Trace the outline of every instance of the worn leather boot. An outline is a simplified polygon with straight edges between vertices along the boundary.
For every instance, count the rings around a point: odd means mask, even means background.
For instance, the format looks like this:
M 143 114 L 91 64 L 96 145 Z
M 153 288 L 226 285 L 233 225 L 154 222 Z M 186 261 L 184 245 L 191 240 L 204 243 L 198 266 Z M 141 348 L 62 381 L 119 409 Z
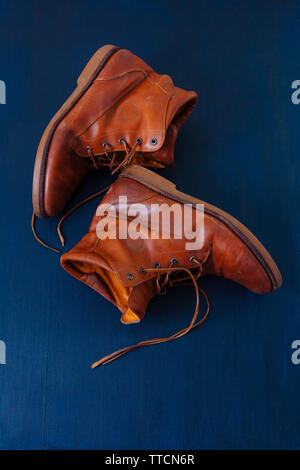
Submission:
M 115 352 L 94 364 L 94 366 L 105 364 L 136 347 L 152 344 L 177 338 L 202 322 L 209 310 L 200 321 L 196 322 L 199 305 L 199 292 L 196 281 L 198 277 L 208 275 L 222 276 L 238 283 L 257 293 L 267 293 L 275 290 L 281 286 L 281 275 L 275 263 L 268 252 L 248 229 L 229 214 L 205 202 L 178 191 L 173 183 L 147 169 L 133 165 L 121 173 L 118 179 L 109 189 L 98 208 L 92 222 L 89 232 L 72 250 L 61 257 L 61 263 L 64 269 L 78 279 L 91 287 L 117 306 L 121 313 L 121 321 L 126 324 L 140 321 L 145 314 L 149 300 L 158 293 L 164 293 L 167 287 L 185 283 L 188 279 L 196 287 L 197 303 L 193 320 L 189 327 L 170 337 L 146 341 Z M 203 246 L 195 249 L 186 249 L 186 237 L 177 238 L 174 226 L 170 225 L 169 235 L 167 239 L 163 239 L 163 229 L 159 227 L 157 239 L 150 238 L 150 220 L 157 204 L 164 204 L 170 207 L 176 203 L 181 207 L 187 203 L 195 213 L 199 204 L 204 206 L 203 221 Z M 135 219 L 131 217 L 125 218 L 126 214 L 130 214 L 129 208 L 137 204 L 143 204 L 144 218 L 145 224 L 138 229 L 145 235 L 142 239 L 122 238 L 129 223 L 135 223 Z M 116 226 L 115 239 L 102 237 L 100 228 L 112 220 L 116 221 Z M 113 207 L 115 215 L 110 212 L 100 215 L 102 208 Z M 124 201 L 121 197 L 127 196 L 126 207 Z
M 90 60 L 79 77 L 76 89 L 55 115 L 47 127 L 40 142 L 36 156 L 33 180 L 33 202 L 34 214 L 43 217 L 59 215 L 73 192 L 90 168 L 99 169 L 106 165 L 116 170 L 132 162 L 143 165 L 155 167 L 164 167 L 173 165 L 173 149 L 178 131 L 193 109 L 197 100 L 197 94 L 175 87 L 169 76 L 158 74 L 142 60 L 127 50 L 110 45 L 106 45 L 99 49 Z

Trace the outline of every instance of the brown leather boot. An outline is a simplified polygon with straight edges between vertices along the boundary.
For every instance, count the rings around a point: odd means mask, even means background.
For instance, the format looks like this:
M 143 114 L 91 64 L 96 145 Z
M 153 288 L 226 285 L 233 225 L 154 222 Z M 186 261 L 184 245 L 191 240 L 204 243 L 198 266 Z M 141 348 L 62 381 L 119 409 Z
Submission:
M 108 165 L 116 170 L 132 162 L 143 165 L 155 167 L 164 167 L 173 165 L 173 149 L 178 131 L 193 109 L 197 100 L 197 94 L 175 87 L 169 76 L 157 74 L 142 60 L 127 50 L 110 45 L 106 45 L 99 49 L 93 56 L 79 77 L 76 89 L 56 114 L 47 127 L 40 142 L 36 157 L 33 181 L 33 203 L 34 213 L 40 217 L 55 216 L 61 212 L 73 192 L 90 168 L 98 169 Z
M 196 281 L 198 277 L 211 274 L 228 278 L 257 293 L 265 293 L 278 289 L 281 284 L 281 275 L 275 263 L 268 252 L 247 228 L 227 213 L 205 202 L 178 191 L 173 183 L 144 168 L 133 165 L 121 173 L 118 179 L 109 189 L 98 208 L 91 225 L 89 232 L 72 250 L 61 257 L 61 263 L 64 269 L 78 279 L 91 287 L 117 306 L 122 314 L 121 319 L 123 323 L 139 322 L 145 314 L 149 300 L 157 293 L 164 293 L 167 287 L 185 283 L 188 279 L 194 284 L 197 295 L 197 303 L 193 320 L 189 327 L 170 337 L 151 340 L 118 351 L 97 362 L 94 366 L 105 364 L 136 347 L 152 344 L 177 338 L 202 322 L 208 312 L 196 323 L 199 305 L 199 293 Z M 156 204 L 165 204 L 169 207 L 176 203 L 181 207 L 185 204 L 190 204 L 193 212 L 198 208 L 197 204 L 204 204 L 204 236 L 202 248 L 186 250 L 187 238 L 176 238 L 172 225 L 169 239 L 163 239 L 160 231 L 158 239 L 148 238 L 120 238 L 119 227 L 124 234 L 124 224 L 135 223 L 133 217 L 128 223 L 123 216 L 124 212 L 123 201 L 120 196 L 127 196 L 127 209 L 134 204 L 144 204 L 147 222 L 139 229 L 149 236 L 150 219 Z M 116 239 L 99 239 L 99 223 L 105 219 L 99 216 L 99 210 L 109 203 L 116 211 Z M 105 222 L 114 219 L 109 212 Z

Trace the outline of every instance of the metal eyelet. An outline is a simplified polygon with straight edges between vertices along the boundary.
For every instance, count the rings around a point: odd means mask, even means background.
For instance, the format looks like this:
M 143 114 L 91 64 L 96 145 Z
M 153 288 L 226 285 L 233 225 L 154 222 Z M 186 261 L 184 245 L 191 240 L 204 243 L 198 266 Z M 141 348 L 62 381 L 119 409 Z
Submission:
M 105 148 L 108 147 L 109 149 L 110 145 L 108 142 L 104 142 L 102 145 L 104 149 Z
M 160 268 L 161 266 L 162 265 L 158 262 L 155 262 L 153 266 L 155 267 L 153 268 Z
M 151 145 L 155 146 L 157 144 L 157 140 L 155 137 L 151 139 Z
M 178 264 L 178 259 L 176 258 L 172 258 L 171 261 L 171 266 L 174 266 Z
M 134 279 L 134 275 L 131 273 L 127 273 L 127 279 L 129 280 L 133 280 Z
M 121 145 L 122 142 L 126 142 L 124 138 L 122 137 L 120 139 L 119 137 L 119 142 Z
M 140 272 L 143 274 L 147 274 L 144 267 L 140 267 Z
M 198 259 L 194 256 L 190 257 L 190 259 L 191 262 L 196 262 L 197 260 Z
M 136 142 L 141 145 L 143 143 L 143 139 L 142 138 L 138 138 L 137 137 Z

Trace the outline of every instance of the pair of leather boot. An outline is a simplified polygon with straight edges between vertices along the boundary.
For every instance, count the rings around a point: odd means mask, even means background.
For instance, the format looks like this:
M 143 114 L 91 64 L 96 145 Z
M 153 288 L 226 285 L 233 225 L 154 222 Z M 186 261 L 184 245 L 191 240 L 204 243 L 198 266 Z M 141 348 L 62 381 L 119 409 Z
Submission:
M 36 215 L 43 217 L 59 215 L 80 182 L 90 169 L 100 170 L 107 166 L 113 173 L 122 170 L 117 180 L 109 188 L 97 209 L 88 233 L 72 250 L 61 257 L 61 264 L 65 270 L 112 302 L 121 311 L 121 321 L 126 324 L 139 322 L 144 316 L 150 299 L 157 294 L 165 293 L 168 287 L 191 283 L 196 293 L 195 313 L 189 326 L 169 337 L 148 340 L 119 350 L 97 361 L 93 366 L 106 364 L 135 348 L 179 338 L 204 321 L 209 311 L 209 302 L 205 292 L 196 284 L 199 277 L 212 274 L 230 279 L 257 293 L 267 293 L 281 286 L 280 272 L 268 252 L 247 228 L 227 213 L 205 202 L 178 191 L 174 184 L 145 167 L 159 168 L 173 166 L 174 146 L 178 131 L 196 105 L 197 94 L 175 87 L 169 76 L 157 74 L 143 61 L 128 51 L 114 46 L 104 46 L 96 52 L 79 77 L 77 88 L 48 125 L 41 140 L 37 153 L 33 181 L 33 212 L 32 226 L 36 236 L 34 221 Z M 170 210 L 175 204 L 184 210 L 188 206 L 192 216 L 194 230 L 198 207 L 203 207 L 202 246 L 187 249 L 188 236 L 178 237 L 174 225 L 170 226 L 168 237 L 164 237 L 161 220 L 157 228 L 157 236 L 151 237 L 149 226 L 154 207 L 161 205 Z M 145 223 L 124 218 L 123 198 L 126 197 L 126 210 L 134 205 L 143 205 Z M 116 232 L 114 237 L 100 235 L 99 228 L 104 221 L 113 222 Z M 120 230 L 128 231 L 128 223 L 134 224 L 141 237 L 120 237 Z M 199 290 L 207 300 L 207 309 L 201 319 L 197 319 L 199 307 Z M 113 208 L 113 215 L 103 216 L 107 207 Z M 62 242 L 63 238 L 59 225 L 59 232 Z

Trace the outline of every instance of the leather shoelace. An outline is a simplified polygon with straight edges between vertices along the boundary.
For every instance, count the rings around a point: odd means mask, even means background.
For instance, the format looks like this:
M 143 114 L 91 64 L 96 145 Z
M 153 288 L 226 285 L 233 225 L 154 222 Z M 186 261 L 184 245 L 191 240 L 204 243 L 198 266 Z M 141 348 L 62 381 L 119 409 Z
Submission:
M 126 168 L 131 163 L 137 148 L 137 146 L 142 144 L 142 138 L 137 138 L 135 143 L 131 149 L 130 148 L 128 143 L 124 138 L 120 138 L 119 141 L 124 147 L 124 157 L 119 164 L 116 164 L 116 160 L 119 152 L 112 152 L 110 143 L 104 143 L 103 145 L 105 153 L 105 156 L 99 155 L 95 155 L 91 146 L 87 146 L 86 149 L 90 158 L 92 162 L 93 167 L 97 170 L 102 166 L 109 166 L 112 176 L 122 168 Z
M 61 251 L 51 246 L 42 240 L 37 234 L 35 225 L 36 219 L 36 215 L 34 211 L 33 212 L 31 219 L 31 228 L 34 236 L 37 241 L 43 246 L 48 249 L 57 253 L 61 253 L 59 252 Z
M 81 206 L 87 202 L 99 196 L 105 192 L 109 189 L 111 185 L 109 185 L 98 192 L 86 198 L 82 201 L 77 204 L 72 208 L 68 211 L 64 215 L 60 220 L 57 226 L 57 232 L 63 247 L 65 244 L 65 239 L 62 232 L 62 225 L 66 218 L 75 211 Z M 31 222 L 31 226 L 33 234 L 36 240 L 42 245 L 46 248 L 60 254 L 60 250 L 56 249 L 45 242 L 37 235 L 35 226 L 36 216 L 35 212 L 33 211 Z
M 99 196 L 110 188 L 111 184 L 100 191 L 88 197 L 76 205 L 68 211 L 64 215 L 59 222 L 57 226 L 57 232 L 61 242 L 62 246 L 66 245 L 65 244 L 65 239 L 62 232 L 62 225 L 66 218 L 81 206 L 85 204 L 87 202 Z M 32 215 L 31 222 L 31 228 L 34 236 L 37 241 L 43 246 L 48 249 L 57 253 L 60 253 L 60 250 L 53 247 L 48 244 L 41 239 L 37 234 L 35 226 L 36 216 L 34 210 Z
M 105 156 L 104 158 L 100 155 L 94 155 L 92 148 L 88 146 L 86 148 L 92 161 L 93 166 L 97 171 L 102 166 L 109 166 L 112 175 L 113 175 L 122 168 L 125 168 L 131 164 L 133 158 L 137 148 L 137 146 L 142 144 L 142 138 L 137 138 L 135 143 L 131 149 L 125 139 L 123 137 L 118 141 L 123 144 L 125 153 L 123 160 L 114 168 L 117 152 L 113 153 L 111 158 L 108 150 L 111 146 L 107 143 L 103 144 L 105 152 Z M 83 200 L 68 211 L 62 218 L 57 227 L 57 231 L 63 247 L 65 242 L 62 232 L 62 225 L 67 217 L 85 203 L 97 197 L 108 190 L 111 185 Z M 43 246 L 48 249 L 57 253 L 61 251 L 44 242 L 37 234 L 35 226 L 36 216 L 35 212 L 33 211 L 31 222 L 31 229 L 36 240 Z
M 76 211 L 77 209 L 89 201 L 99 196 L 105 192 L 109 189 L 111 185 L 109 185 L 98 192 L 88 197 L 77 204 L 67 212 L 64 215 L 60 220 L 57 226 L 57 232 L 59 236 L 61 242 L 63 247 L 65 244 L 65 239 L 62 232 L 62 225 L 65 220 L 69 217 L 69 215 Z
M 197 280 L 201 275 L 203 267 L 200 261 L 195 258 L 193 260 L 198 266 L 197 273 L 194 275 L 191 269 L 180 267 L 158 268 L 144 268 L 145 272 L 157 272 L 156 283 L 157 294 L 164 294 L 167 287 L 170 287 L 182 285 L 189 285 L 183 280 L 190 278 L 195 289 L 196 297 L 196 304 L 194 314 L 191 322 L 189 326 L 168 337 L 157 338 L 143 341 L 131 346 L 127 346 L 112 353 L 93 363 L 91 367 L 94 369 L 99 366 L 108 364 L 131 351 L 137 348 L 161 343 L 177 339 L 185 335 L 190 331 L 204 322 L 208 315 L 210 310 L 210 302 L 206 293 L 203 289 L 198 286 Z M 196 322 L 199 311 L 199 292 L 201 292 L 207 303 L 207 308 L 205 313 L 200 320 Z M 180 273 L 185 272 L 187 275 L 185 279 L 180 279 L 177 283 L 177 279 L 171 278 L 171 273 Z M 161 274 L 165 274 L 164 278 Z

